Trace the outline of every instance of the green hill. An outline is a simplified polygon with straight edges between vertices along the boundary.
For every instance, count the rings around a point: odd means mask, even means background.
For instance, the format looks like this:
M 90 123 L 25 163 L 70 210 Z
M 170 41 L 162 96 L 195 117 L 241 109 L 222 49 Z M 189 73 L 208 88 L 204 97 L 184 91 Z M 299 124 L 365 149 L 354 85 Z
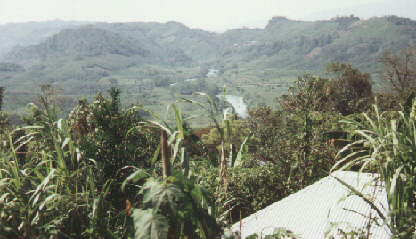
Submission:
M 65 29 L 76 28 L 82 25 L 88 24 L 85 22 L 63 21 L 54 21 L 37 22 L 17 23 L 12 23 L 0 25 L 0 58 L 4 56 L 8 52 L 18 45 L 25 46 L 37 44 L 45 40 L 49 37 L 59 32 L 60 30 Z
M 191 29 L 180 23 L 175 22 L 161 23 L 99 23 L 74 29 L 64 30 L 36 45 L 15 48 L 3 58 L 3 61 L 25 64 L 50 58 L 63 56 L 72 60 L 77 60 L 81 57 L 93 57 L 110 54 L 132 57 L 143 57 L 142 62 L 161 65 L 165 63 L 182 65 L 190 62 L 194 65 L 209 64 L 231 65 L 236 64 L 261 66 L 284 70 L 299 69 L 303 71 L 314 71 L 331 61 L 338 61 L 349 62 L 363 69 L 372 71 L 376 69 L 376 58 L 385 50 L 400 50 L 413 44 L 416 39 L 416 22 L 410 19 L 400 18 L 392 16 L 365 20 L 354 17 L 340 17 L 325 21 L 295 21 L 282 17 L 272 18 L 264 29 L 240 29 L 230 30 L 220 34 L 197 29 Z
M 321 68 L 331 61 L 339 61 L 351 63 L 362 70 L 374 72 L 377 70 L 377 59 L 383 51 L 388 50 L 396 51 L 408 47 L 416 41 L 416 21 L 394 17 L 373 18 L 368 20 L 363 20 L 353 17 L 341 17 L 326 21 L 307 22 L 303 21 L 293 21 L 279 16 L 269 21 L 268 25 L 262 30 L 233 31 L 223 34 L 224 37 L 234 39 L 233 46 L 229 45 L 225 54 L 229 62 L 237 58 L 246 61 L 256 62 L 263 67 L 273 67 L 281 70 L 286 69 L 306 71 L 314 71 Z M 234 35 L 243 35 L 238 38 Z
M 13 25 L 0 26 L 4 31 L 0 32 L 0 39 L 9 39 L 9 45 L 0 49 L 12 49 L 0 55 L 0 77 L 2 84 L 7 87 L 6 100 L 18 108 L 37 94 L 33 86 L 47 83 L 63 89 L 66 95 L 72 99 L 95 93 L 115 85 L 126 90 L 126 96 L 131 104 L 139 102 L 153 107 L 173 100 L 179 94 L 196 90 L 213 89 L 212 85 L 219 87 L 226 85 L 231 93 L 243 95 L 249 103 L 270 103 L 276 96 L 285 92 L 290 81 L 300 74 L 321 72 L 328 63 L 335 61 L 350 63 L 361 70 L 373 73 L 373 81 L 377 84 L 377 74 L 381 70 L 377 60 L 385 50 L 398 51 L 414 44 L 416 40 L 416 21 L 393 16 L 372 18 L 365 20 L 350 16 L 321 21 L 296 21 L 281 17 L 272 18 L 264 29 L 235 29 L 219 33 L 190 28 L 178 22 L 157 23 L 153 22 L 113 23 L 66 23 L 31 23 L 27 26 L 19 24 L 19 34 L 11 34 Z M 33 38 L 33 44 L 29 46 L 27 36 L 37 36 L 33 32 L 24 34 L 24 29 L 35 29 L 36 27 L 45 33 Z M 191 84 L 183 82 L 187 79 L 198 79 Z M 211 68 L 215 73 L 205 80 Z M 14 47 L 10 43 L 10 39 L 14 39 Z M 178 83 L 174 88 L 169 86 Z M 266 83 L 274 87 L 265 86 Z

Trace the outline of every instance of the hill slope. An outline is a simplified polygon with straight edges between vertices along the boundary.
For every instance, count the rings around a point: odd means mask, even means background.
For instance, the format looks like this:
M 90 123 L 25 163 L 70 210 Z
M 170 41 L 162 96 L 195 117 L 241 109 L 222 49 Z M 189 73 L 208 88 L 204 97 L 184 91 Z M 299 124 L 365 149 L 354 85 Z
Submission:
M 321 67 L 331 61 L 351 62 L 365 70 L 375 70 L 375 59 L 385 50 L 400 50 L 413 44 L 416 40 L 416 21 L 395 17 L 372 18 L 367 20 L 361 20 L 355 17 L 342 17 L 324 21 L 295 21 L 280 17 L 274 17 L 264 29 L 242 29 L 230 30 L 222 34 L 213 33 L 197 29 L 191 29 L 180 23 L 174 22 L 162 23 L 120 23 L 114 24 L 100 23 L 81 28 L 63 31 L 36 45 L 16 48 L 3 58 L 3 61 L 26 64 L 29 59 L 37 60 L 61 55 L 69 58 L 74 57 L 95 57 L 100 55 L 115 54 L 126 56 L 148 56 L 145 62 L 154 64 L 160 63 L 188 63 L 192 61 L 195 65 L 206 64 L 220 64 L 225 65 L 253 63 L 257 66 L 285 69 L 299 69 L 307 71 Z M 165 61 L 161 60 L 174 57 Z
M 351 16 L 322 21 L 295 21 L 282 17 L 272 18 L 264 29 L 236 29 L 218 33 L 189 28 L 179 22 L 157 23 L 96 23 L 87 25 L 84 23 L 58 24 L 48 28 L 39 23 L 38 29 L 47 29 L 45 33 L 33 38 L 33 44 L 28 46 L 27 37 L 34 34 L 20 34 L 14 41 L 14 48 L 0 58 L 0 78 L 3 86 L 7 87 L 7 92 L 22 96 L 33 95 L 33 85 L 48 83 L 64 89 L 71 98 L 92 94 L 116 84 L 137 100 L 142 99 L 143 103 L 149 105 L 161 105 L 168 100 L 173 100 L 177 94 L 190 93 L 195 90 L 207 90 L 216 92 L 215 84 L 218 88 L 228 84 L 230 91 L 244 96 L 249 102 L 260 103 L 272 102 L 273 98 L 287 90 L 288 83 L 299 74 L 321 72 L 328 63 L 335 61 L 350 63 L 364 71 L 376 74 L 380 69 L 377 59 L 385 50 L 398 51 L 416 43 L 416 21 L 392 16 L 372 18 L 364 20 Z M 0 32 L 0 39 L 12 39 L 9 31 Z M 9 102 L 26 102 L 28 98 L 22 97 L 18 99 L 9 99 Z M 34 22 L 26 29 L 34 29 Z M 209 75 L 209 81 L 203 80 Z
M 0 58 L 8 52 L 18 45 L 22 46 L 26 46 L 30 45 L 37 44 L 45 40 L 49 37 L 59 32 L 60 30 L 74 28 L 87 24 L 86 22 L 57 21 L 48 21 L 44 22 L 40 22 L 18 23 L 12 23 L 0 25 Z

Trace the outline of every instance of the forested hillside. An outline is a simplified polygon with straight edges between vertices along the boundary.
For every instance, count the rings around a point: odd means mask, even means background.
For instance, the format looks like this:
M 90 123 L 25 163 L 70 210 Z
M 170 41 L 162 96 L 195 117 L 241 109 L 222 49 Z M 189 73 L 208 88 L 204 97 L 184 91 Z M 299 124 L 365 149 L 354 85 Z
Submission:
M 37 44 L 51 36 L 57 33 L 62 29 L 75 28 L 79 26 L 87 24 L 86 22 L 64 21 L 49 21 L 45 22 L 40 22 L 18 23 L 12 23 L 0 25 L 0 56 L 4 55 L 18 45 L 25 46 Z
M 416 196 L 416 21 L 391 16 L 364 20 L 351 16 L 316 22 L 295 21 L 280 17 L 274 17 L 264 29 L 236 29 L 218 33 L 189 28 L 180 23 L 33 23 L 1 26 L 0 38 L 14 43 L 1 45 L 0 80 L 0 239 L 65 238 L 132 239 L 243 239 L 234 225 L 242 229 L 248 215 L 275 222 L 264 235 L 263 227 L 245 239 L 306 238 L 298 230 L 309 221 L 296 222 L 293 228 L 273 218 L 280 215 L 259 211 L 277 202 L 295 198 L 296 206 L 302 204 L 313 207 L 317 204 L 302 200 L 294 194 L 328 176 L 333 177 L 346 191 L 336 204 L 323 199 L 326 195 L 316 195 L 321 203 L 329 205 L 328 212 L 338 206 L 355 217 L 363 217 L 366 223 L 349 226 L 340 215 L 330 221 L 329 215 L 322 218 L 323 223 L 310 213 L 291 212 L 281 219 L 294 221 L 292 214 L 325 225 L 325 238 L 380 239 L 372 233 L 373 226 L 382 226 L 391 238 L 404 239 L 415 238 Z M 372 173 L 371 181 L 357 189 L 336 176 L 336 171 L 352 171 L 357 175 Z M 375 201 L 375 193 L 365 193 L 362 188 L 374 185 L 385 187 L 382 205 Z M 350 203 L 368 209 L 368 215 L 347 207 Z M 326 210 L 320 210 L 322 214 L 330 215 Z
M 96 23 L 79 26 L 74 23 L 27 23 L 31 25 L 2 25 L 5 30 L 0 33 L 1 39 L 14 39 L 15 46 L 10 50 L 10 45 L 1 48 L 0 76 L 3 84 L 7 89 L 6 101 L 12 101 L 10 94 L 20 95 L 19 99 L 13 99 L 15 111 L 30 100 L 34 85 L 51 84 L 63 90 L 70 100 L 82 96 L 88 96 L 115 85 L 131 90 L 138 89 L 134 92 L 125 91 L 132 98 L 136 99 L 144 95 L 158 95 L 154 100 L 147 99 L 140 103 L 156 107 L 174 99 L 176 94 L 193 93 L 178 86 L 187 79 L 195 79 L 198 86 L 190 88 L 200 89 L 227 86 L 230 92 L 244 96 L 247 101 L 254 104 L 268 104 L 273 100 L 267 90 L 273 89 L 281 94 L 287 91 L 287 86 L 298 76 L 307 72 L 320 74 L 330 62 L 346 62 L 373 75 L 373 82 L 379 90 L 380 56 L 386 51 L 397 52 L 413 45 L 416 40 L 416 21 L 409 19 L 392 16 L 362 20 L 353 16 L 313 22 L 289 20 L 283 17 L 273 17 L 264 29 L 233 29 L 220 34 L 197 29 L 192 29 L 178 22 L 158 23 Z M 13 33 L 13 29 L 25 29 L 36 29 L 43 34 L 32 34 Z M 209 74 L 209 80 L 205 81 L 211 69 L 215 74 Z M 28 45 L 28 37 L 34 40 Z M 262 87 L 268 84 L 274 87 Z

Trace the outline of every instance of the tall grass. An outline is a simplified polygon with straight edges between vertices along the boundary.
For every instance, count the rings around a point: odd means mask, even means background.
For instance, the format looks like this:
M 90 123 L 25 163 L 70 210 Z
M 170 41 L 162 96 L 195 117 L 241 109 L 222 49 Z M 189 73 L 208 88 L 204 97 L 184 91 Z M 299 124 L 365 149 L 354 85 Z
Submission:
M 42 120 L 43 124 L 16 129 L 4 137 L 2 142 L 3 148 L 0 152 L 0 238 L 110 238 L 114 236 L 110 226 L 109 217 L 116 217 L 107 213 L 109 209 L 105 202 L 108 195 L 108 190 L 111 180 L 102 187 L 97 186 L 97 174 L 98 168 L 94 160 L 86 159 L 82 154 L 76 142 L 72 140 L 70 128 L 66 120 L 55 120 L 51 112 L 47 110 L 38 114 Z M 12 136 L 15 135 L 22 135 L 18 138 Z
M 143 124 L 136 125 L 140 119 L 134 110 L 128 111 L 123 115 L 117 107 L 119 102 L 109 102 L 99 96 L 100 101 L 94 103 L 92 109 L 94 114 L 90 114 L 86 105 L 77 112 L 87 114 L 89 120 L 81 122 L 93 125 L 88 129 L 93 133 L 81 134 L 74 129 L 74 117 L 67 120 L 58 119 L 56 108 L 49 107 L 47 98 L 42 98 L 43 107 L 32 106 L 32 116 L 26 120 L 31 126 L 17 129 L 1 135 L 0 158 L 0 238 L 147 238 L 157 236 L 161 238 L 217 238 L 222 230 L 216 221 L 215 204 L 209 193 L 198 182 L 197 172 L 193 172 L 187 151 L 191 134 L 179 108 L 172 106 L 176 120 L 176 125 L 172 127 L 165 123 L 151 123 L 163 132 L 160 145 L 149 145 L 142 136 L 141 142 L 124 141 L 118 144 L 112 142 L 122 140 L 118 136 L 142 134 Z M 148 150 L 148 146 L 154 146 L 155 153 L 152 160 L 146 159 L 151 164 L 148 168 L 141 158 L 125 154 L 129 159 L 114 156 L 114 151 L 120 152 L 126 148 L 132 152 Z M 88 142 L 97 144 L 103 142 L 98 148 L 106 151 L 92 160 Z M 121 176 L 115 173 L 121 170 L 127 171 L 132 169 L 138 169 L 124 181 L 120 181 Z M 162 154 L 165 162 L 162 168 L 158 157 Z M 126 202 L 126 210 L 120 207 L 120 202 Z M 92 124 L 104 118 L 103 124 Z M 112 99 L 118 99 L 115 90 Z M 160 176 L 163 167 L 164 177 Z M 109 130 L 101 132 L 103 127 Z M 110 108 L 113 112 L 106 111 Z M 149 123 L 144 126 L 149 128 Z
M 356 141 L 348 145 L 337 154 L 342 155 L 349 150 L 353 151 L 342 158 L 333 168 L 333 170 L 350 168 L 354 166 L 359 166 L 361 171 L 368 171 L 378 173 L 386 188 L 390 214 L 387 219 L 387 223 L 390 227 L 393 234 L 398 238 L 416 238 L 415 228 L 416 214 L 416 101 L 413 101 L 412 111 L 408 112 L 401 111 L 389 112 L 380 112 L 376 106 L 374 108 L 374 115 L 363 114 L 363 121 L 345 121 L 355 127 L 354 133 Z

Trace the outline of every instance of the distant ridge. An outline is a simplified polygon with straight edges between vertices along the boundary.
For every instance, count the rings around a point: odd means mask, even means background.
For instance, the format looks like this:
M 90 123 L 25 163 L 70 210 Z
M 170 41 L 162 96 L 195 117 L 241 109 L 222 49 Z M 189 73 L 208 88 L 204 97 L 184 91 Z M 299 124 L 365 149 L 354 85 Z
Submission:
M 273 17 L 263 29 L 234 29 L 219 33 L 190 28 L 179 22 L 155 23 L 134 22 L 126 23 L 89 23 L 85 24 L 60 22 L 35 23 L 1 26 L 0 39 L 15 39 L 13 48 L 0 57 L 0 77 L 12 91 L 17 81 L 22 85 L 29 85 L 35 82 L 51 82 L 71 87 L 73 93 L 83 92 L 85 88 L 74 89 L 87 81 L 94 90 L 99 82 L 113 82 L 112 78 L 121 78 L 125 77 L 143 80 L 158 81 L 157 85 L 168 85 L 176 80 L 204 76 L 209 68 L 213 67 L 227 72 L 226 80 L 229 85 L 241 79 L 248 79 L 252 81 L 294 77 L 307 73 L 318 74 L 322 72 L 328 63 L 335 62 L 349 63 L 362 71 L 373 73 L 373 82 L 378 85 L 377 75 L 381 70 L 378 59 L 384 51 L 396 52 L 416 44 L 416 20 L 394 16 L 376 17 L 364 20 L 354 16 L 347 16 L 318 21 L 297 21 L 282 17 Z M 27 39 L 33 35 L 33 43 Z
M 120 87 L 128 95 L 128 103 L 142 102 L 153 107 L 162 107 L 180 94 L 191 94 L 196 91 L 209 91 L 214 95 L 225 85 L 235 94 L 242 96 L 249 104 L 264 103 L 271 104 L 276 96 L 286 93 L 289 86 L 298 75 L 309 74 L 323 75 L 327 63 L 336 62 L 349 63 L 363 71 L 371 73 L 375 89 L 383 89 L 379 76 L 382 70 L 378 59 L 384 51 L 398 52 L 416 43 L 416 20 L 394 16 L 376 17 L 364 20 L 354 16 L 347 16 L 317 21 L 302 21 L 279 17 L 272 18 L 264 28 L 246 28 L 234 29 L 219 33 L 190 28 L 178 22 L 157 23 L 153 22 L 103 23 L 73 22 L 55 21 L 50 22 L 9 24 L 0 26 L 0 84 L 6 88 L 6 103 L 20 110 L 29 102 L 35 100 L 37 86 L 45 83 L 63 89 L 70 103 L 83 96 L 90 96 L 114 86 Z M 187 79 L 200 79 L 192 83 L 185 81 Z M 217 73 L 212 76 L 207 75 L 211 71 Z M 272 83 L 269 88 L 265 83 Z
M 96 57 L 100 55 L 116 54 L 126 57 L 141 57 L 140 62 L 154 63 L 158 61 L 162 63 L 197 64 L 213 62 L 220 62 L 236 64 L 254 64 L 266 67 L 278 67 L 308 70 L 323 66 L 331 61 L 351 62 L 360 67 L 370 70 L 375 70 L 376 58 L 385 50 L 399 50 L 414 44 L 416 37 L 416 21 L 406 18 L 392 16 L 372 18 L 367 20 L 362 20 L 353 16 L 348 16 L 319 21 L 296 21 L 281 17 L 273 17 L 264 29 L 239 29 L 229 30 L 221 34 L 197 29 L 191 29 L 179 22 L 155 23 L 134 22 L 130 23 L 96 23 L 81 27 L 73 22 L 69 25 L 72 29 L 65 29 L 36 44 L 16 48 L 3 57 L 4 61 L 25 64 L 42 59 L 64 56 L 69 60 L 79 57 Z M 65 26 L 65 22 L 50 22 L 59 29 Z M 0 36 L 5 37 L 3 31 Z
M 63 29 L 75 28 L 82 25 L 89 24 L 88 22 L 68 21 L 56 20 L 51 21 L 35 22 L 16 23 L 12 23 L 0 24 L 0 57 L 5 54 L 18 45 L 25 46 L 37 44 L 43 41 L 49 37 Z

